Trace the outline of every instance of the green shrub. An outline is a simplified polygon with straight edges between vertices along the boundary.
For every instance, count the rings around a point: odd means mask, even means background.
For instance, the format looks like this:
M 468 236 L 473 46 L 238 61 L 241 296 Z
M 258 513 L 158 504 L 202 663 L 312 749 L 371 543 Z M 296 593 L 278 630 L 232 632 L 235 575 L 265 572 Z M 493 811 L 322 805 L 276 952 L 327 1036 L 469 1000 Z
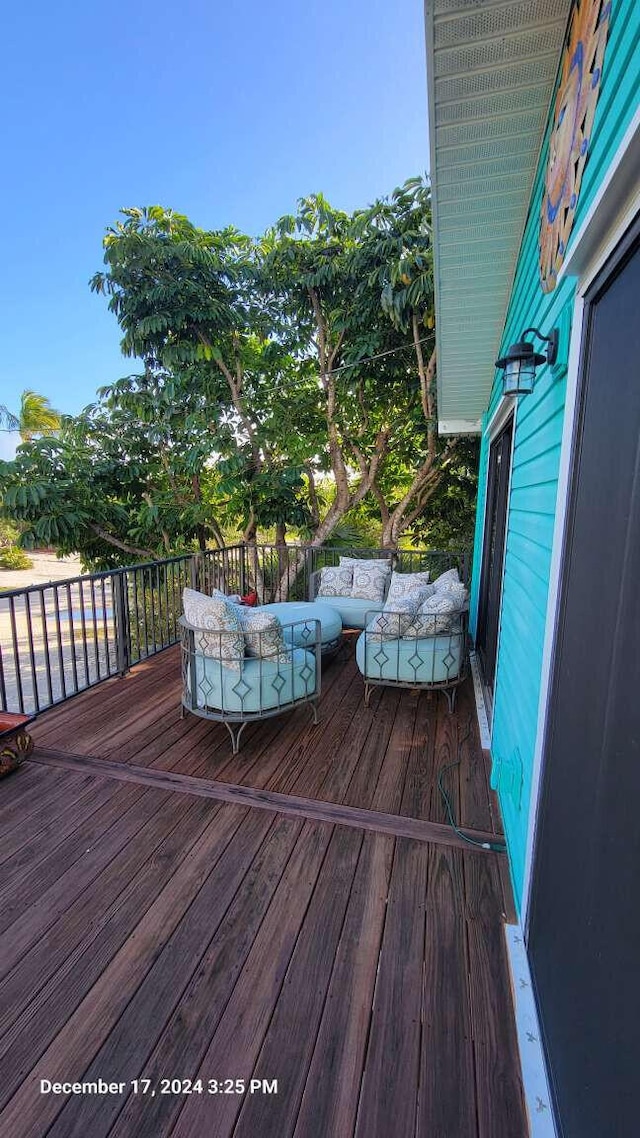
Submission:
M 16 546 L 0 549 L 0 569 L 11 570 L 25 570 L 33 567 L 33 563 L 31 559 L 24 550 Z
M 8 548 L 15 545 L 18 539 L 20 532 L 19 527 L 14 523 L 4 518 L 0 518 L 0 552 L 4 552 Z

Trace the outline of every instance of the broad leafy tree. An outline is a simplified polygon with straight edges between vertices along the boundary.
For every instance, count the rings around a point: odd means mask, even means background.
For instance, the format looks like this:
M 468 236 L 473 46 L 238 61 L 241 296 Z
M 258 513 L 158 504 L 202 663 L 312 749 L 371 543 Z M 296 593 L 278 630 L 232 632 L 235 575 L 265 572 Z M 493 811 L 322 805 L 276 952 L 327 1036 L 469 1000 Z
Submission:
M 250 546 L 267 529 L 283 544 L 290 529 L 317 546 L 365 518 L 368 532 L 376 524 L 382 545 L 394 546 L 406 535 L 428 534 L 436 509 L 460 520 L 461 502 L 473 494 L 475 443 L 438 438 L 430 194 L 424 179 L 412 179 L 390 196 L 351 216 L 332 207 L 321 194 L 302 199 L 294 216 L 286 216 L 256 241 L 231 228 L 210 232 L 196 228 L 186 217 L 160 207 L 127 210 L 105 237 L 105 267 L 90 284 L 106 298 L 121 327 L 123 353 L 142 362 L 142 372 L 102 390 L 99 401 L 75 419 L 64 421 L 56 438 L 36 437 L 20 449 L 15 463 L 0 465 L 0 486 L 8 513 L 25 524 L 25 543 L 54 542 L 63 551 L 79 550 L 90 564 L 102 564 L 224 542 L 224 534 L 239 531 Z

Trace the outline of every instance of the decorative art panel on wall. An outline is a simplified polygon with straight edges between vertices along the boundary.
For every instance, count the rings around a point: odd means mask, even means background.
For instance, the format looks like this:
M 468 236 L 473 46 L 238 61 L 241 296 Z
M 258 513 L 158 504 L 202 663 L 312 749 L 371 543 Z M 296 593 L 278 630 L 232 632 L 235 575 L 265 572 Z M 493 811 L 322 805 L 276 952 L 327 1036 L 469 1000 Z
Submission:
M 543 292 L 551 292 L 556 286 L 558 273 L 563 261 L 576 210 L 584 168 L 588 155 L 591 134 L 599 92 L 611 10 L 611 0 L 576 0 L 571 15 L 567 40 L 562 59 L 560 80 L 556 98 L 553 125 L 550 140 L 540 220 L 539 251 L 540 278 Z

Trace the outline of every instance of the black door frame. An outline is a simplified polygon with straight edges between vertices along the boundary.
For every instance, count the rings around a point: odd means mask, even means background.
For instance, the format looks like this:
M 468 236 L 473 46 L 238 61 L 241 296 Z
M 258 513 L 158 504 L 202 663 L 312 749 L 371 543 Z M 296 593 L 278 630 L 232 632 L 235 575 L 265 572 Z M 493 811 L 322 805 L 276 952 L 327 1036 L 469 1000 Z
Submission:
M 534 807 L 535 812 L 530 876 L 526 909 L 525 939 L 528 954 L 529 931 L 538 906 L 545 903 L 537 891 L 540 868 L 538 854 L 544 839 L 544 810 L 552 792 L 548 761 L 560 710 L 558 692 L 560 677 L 560 660 L 559 649 L 563 642 L 567 611 L 568 589 L 568 573 L 572 561 L 582 447 L 585 425 L 587 382 L 592 344 L 592 319 L 595 306 L 630 256 L 637 251 L 640 234 L 640 213 L 638 213 L 585 290 L 583 301 L 574 409 L 569 448 L 569 469 L 566 493 L 566 510 L 559 561 L 557 598 L 550 663 L 538 797 Z M 562 1127 L 548 1055 L 544 1054 L 556 1123 Z M 532 968 L 533 986 L 537 1003 L 539 999 Z M 542 1041 L 546 1053 L 544 1037 Z
M 478 598 L 478 610 L 475 639 L 485 701 L 489 713 L 492 712 L 499 643 L 500 619 L 507 537 L 513 449 L 515 436 L 515 406 L 509 408 L 506 416 L 495 431 L 489 443 L 481 567 Z M 490 531 L 495 520 L 502 523 L 497 534 L 499 547 L 497 561 L 491 562 L 491 548 Z M 489 619 L 493 615 L 496 622 L 495 631 L 495 643 L 492 647 L 490 659 L 486 655 L 486 637 Z M 501 455 L 500 466 L 497 470 L 498 445 L 507 439 L 506 453 Z M 493 600 L 494 613 L 490 613 L 490 599 L 489 592 L 492 581 L 495 589 Z M 492 570 L 499 572 L 498 580 L 493 579 Z M 506 463 L 501 462 L 506 457 Z
M 545 780 L 549 747 L 554 725 L 554 717 L 557 710 L 558 685 L 557 648 L 561 641 L 565 621 L 567 596 L 566 579 L 572 548 L 572 537 L 574 528 L 579 469 L 585 409 L 585 375 L 588 369 L 590 344 L 590 322 L 593 305 L 620 267 L 640 235 L 640 212 L 622 237 L 585 292 L 584 298 L 574 414 L 570 446 L 569 479 L 567 489 L 567 504 L 558 578 L 559 584 L 552 652 L 540 776 L 540 789 L 537 803 L 529 902 L 527 906 L 527 926 L 531 918 L 534 896 L 536 872 L 536 854 L 541 835 L 538 822 L 548 791 Z

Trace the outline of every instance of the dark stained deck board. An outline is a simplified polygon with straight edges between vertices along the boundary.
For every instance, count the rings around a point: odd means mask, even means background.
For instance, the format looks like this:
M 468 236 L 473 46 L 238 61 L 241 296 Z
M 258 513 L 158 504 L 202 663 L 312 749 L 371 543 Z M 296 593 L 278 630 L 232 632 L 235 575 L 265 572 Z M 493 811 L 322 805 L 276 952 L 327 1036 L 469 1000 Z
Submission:
M 425 962 L 422 1001 L 422 1033 L 420 1049 L 420 1083 L 417 1110 L 416 1138 L 477 1138 L 477 1108 L 475 1098 L 475 1074 L 469 990 L 469 966 L 465 914 L 465 889 L 462 853 L 434 848 L 429 852 L 425 932 Z
M 233 845 L 224 852 L 164 945 L 118 1021 L 86 1070 L 85 1077 L 89 1079 L 126 1080 L 128 1071 L 141 1072 L 155 1042 L 175 1008 L 245 878 L 274 820 L 254 813 L 248 816 L 238 828 Z M 107 1133 L 121 1106 L 120 1100 L 103 1101 L 95 1097 L 72 1099 L 49 1131 L 50 1138 L 62 1138 L 72 1132 L 90 1134 L 96 1138 Z
M 421 998 L 423 979 L 425 935 L 425 902 L 427 890 L 427 851 L 406 839 L 397 839 L 390 884 L 385 925 L 373 1003 L 369 1038 L 360 1095 L 355 1133 L 356 1138 L 366 1138 L 373 1134 L 413 1135 L 415 1130 L 420 1064 L 421 1016 Z
M 257 1078 L 274 1078 L 287 1087 L 287 1094 L 272 1101 L 265 1095 L 248 1096 L 242 1105 L 234 1132 L 235 1138 L 250 1138 L 258 1133 L 263 1138 L 286 1138 L 293 1133 L 317 1034 L 363 842 L 363 835 L 337 827 L 332 836 L 325 863 L 304 919 L 270 1023 L 255 1063 L 253 1074 Z
M 122 711 L 122 687 L 126 685 L 129 708 L 128 720 L 134 724 L 142 706 L 153 707 L 153 694 L 158 692 L 160 684 L 164 692 L 164 698 L 171 707 L 177 705 L 172 689 L 175 682 L 175 671 L 178 661 L 176 649 L 169 649 L 137 666 L 123 679 L 114 677 L 95 686 L 46 712 L 37 722 L 33 730 L 37 731 L 44 721 L 52 745 L 63 747 L 69 744 L 68 725 L 74 723 L 74 737 L 83 744 L 100 732 L 105 723 L 117 728 L 120 721 L 117 713 Z
M 126 842 L 118 857 L 110 856 L 98 876 L 73 899 L 69 889 L 69 904 L 55 922 L 19 958 L 12 967 L 9 960 L 7 972 L 0 982 L 0 997 L 8 1012 L 0 1018 L 0 1029 L 4 1031 L 19 1006 L 19 996 L 31 978 L 31 989 L 33 996 L 86 938 L 88 928 L 93 931 L 103 912 L 108 911 L 135 875 L 152 856 L 169 831 L 189 811 L 190 801 L 174 802 L 165 796 L 146 794 L 146 805 L 153 809 L 152 801 L 155 796 L 157 807 L 135 834 L 135 840 Z M 113 804 L 115 812 L 126 807 L 121 795 Z M 15 934 L 10 926 L 5 939 L 9 943 Z M 106 834 L 109 852 L 113 850 L 107 829 Z M 41 895 L 46 902 L 49 893 L 43 888 Z M 84 880 L 80 866 L 76 876 Z M 113 829 L 113 816 L 106 822 Z M 3 945 L 3 958 L 9 955 Z
M 218 934 L 210 944 L 144 1066 L 144 1076 L 156 1081 L 170 1070 L 197 1068 L 219 1022 L 263 919 L 286 868 L 303 825 L 301 821 L 281 818 L 271 829 L 225 917 Z M 152 1138 L 167 1132 L 182 1108 L 181 1098 L 156 1098 L 150 1101 L 131 1094 L 111 1132 L 113 1138 L 118 1134 Z
M 469 961 L 470 1000 L 476 1077 L 479 1138 L 514 1138 L 528 1133 L 520 1067 L 509 1059 L 518 1049 L 510 985 L 500 981 L 508 972 L 506 945 L 501 910 L 501 884 L 495 860 L 474 852 L 465 856 L 464 865 Z
M 111 824 L 98 844 L 89 849 L 78 865 L 69 866 L 61 859 L 56 860 L 62 871 L 51 885 L 38 894 L 38 905 L 33 902 L 24 909 L 19 896 L 15 900 L 16 911 L 11 905 L 10 917 L 0 938 L 0 999 L 10 978 L 11 971 L 24 957 L 33 944 L 38 944 L 62 915 L 67 926 L 70 909 L 74 903 L 91 906 L 101 905 L 101 899 L 97 893 L 104 873 L 114 872 L 120 877 L 119 865 L 114 859 L 130 845 L 130 839 L 138 833 L 167 800 L 167 792 L 145 791 L 140 794 L 137 787 L 123 787 L 120 793 L 120 802 L 115 804 Z
M 306 818 L 332 824 L 337 824 L 456 847 L 466 847 L 467 839 L 453 831 L 450 826 L 403 815 L 347 806 L 341 803 L 310 798 L 194 777 L 169 771 L 158 771 L 143 767 L 113 763 L 108 760 L 51 751 L 35 750 L 31 762 L 88 772 L 92 775 L 103 775 L 116 781 L 184 794 Z M 493 842 L 494 836 L 491 832 L 467 830 L 467 835 L 475 842 Z
M 0 1131 L 19 1138 L 81 1134 L 142 1138 L 215 1133 L 215 1138 L 288 1138 L 439 1138 L 526 1138 L 526 1127 L 503 924 L 515 916 L 505 856 L 473 850 L 450 830 L 437 786 L 438 770 L 452 762 L 446 781 L 459 825 L 482 841 L 502 831 L 480 744 L 471 683 L 462 684 L 453 716 L 440 695 L 377 687 L 366 709 L 350 640 L 324 673 L 319 727 L 313 727 L 308 707 L 246 727 L 241 754 L 233 757 L 225 727 L 179 712 L 179 661 L 174 648 L 42 715 L 34 725 L 35 758 L 3 784 L 0 799 L 0 853 L 4 874 L 0 881 Z M 279 1079 L 279 1096 L 59 1098 L 37 1094 L 37 1078 L 159 1078 L 164 1075 Z
M 388 890 L 395 842 L 378 834 L 365 838 L 336 955 L 326 1000 L 316 1040 L 294 1133 L 296 1138 L 338 1138 L 353 1134 L 369 1030 L 372 998 L 386 913 Z
M 364 707 L 362 679 L 354 663 L 352 643 L 348 641 L 338 657 L 324 669 L 319 728 L 312 728 L 309 709 L 305 705 L 284 716 L 248 725 L 239 756 L 233 756 L 225 726 L 179 713 L 179 660 L 176 648 L 166 650 L 125 677 L 111 680 L 42 715 L 34 726 L 34 736 L 39 746 L 214 780 L 409 815 L 439 822 L 447 821 L 437 786 L 438 770 L 459 756 L 462 763 L 445 774 L 459 825 L 500 833 L 500 825 L 479 740 L 471 680 L 459 688 L 456 713 L 449 715 L 443 696 L 388 688 L 375 689 L 369 709 Z M 421 784 L 408 795 L 404 787 L 417 778 Z
M 134 930 L 60 1029 L 19 1087 L 0 1116 L 0 1133 L 5 1126 L 9 1134 L 44 1133 L 65 1106 L 64 1100 L 36 1094 L 39 1078 L 67 1079 L 71 1070 L 81 1075 L 122 1013 L 155 960 L 185 915 L 219 859 L 226 850 L 245 813 L 231 806 L 182 861 L 174 858 L 174 871 L 167 885 L 137 923 Z M 11 1079 L 13 1051 L 7 1056 L 6 1077 Z
M 142 1138 L 201 1134 L 240 1138 L 255 1134 L 302 1138 L 442 1134 L 524 1137 L 519 1070 L 501 916 L 503 903 L 497 856 L 215 802 L 202 796 L 122 784 L 104 775 L 93 773 L 94 792 L 110 790 L 101 809 L 134 789 L 140 796 L 124 815 L 124 830 L 114 820 L 112 852 L 88 881 L 82 857 L 67 865 L 70 833 L 42 855 L 43 893 L 31 896 L 34 914 L 65 879 L 70 902 L 5 977 L 13 1012 L 0 1038 L 0 1064 L 3 1070 L 0 1131 L 16 1137 L 82 1134 Z M 278 1096 L 113 1098 L 41 1096 L 37 1079 L 196 1077 L 279 1078 Z M 405 763 L 404 779 L 392 762 L 385 787 L 406 810 L 428 792 L 430 758 L 420 739 L 421 695 L 400 715 L 403 697 L 386 707 L 379 701 L 373 723 L 383 724 L 390 747 Z M 344 795 L 360 774 L 349 757 L 341 781 L 333 763 L 317 773 L 321 788 L 329 777 Z M 147 798 L 156 800 L 137 827 L 125 821 Z M 364 738 L 351 734 L 373 764 L 373 726 Z M 35 762 L 28 770 L 31 783 L 47 770 Z M 78 810 L 78 835 L 91 819 Z M 370 806 L 380 781 L 366 784 Z M 398 824 L 414 824 L 412 817 L 397 816 Z
M 98 918 L 72 952 L 34 997 L 31 982 L 26 987 L 20 1014 L 0 1041 L 0 1057 L 11 1053 L 11 1071 L 4 1066 L 3 1094 L 8 1096 L 40 1055 L 53 1040 L 63 1025 L 97 982 L 102 973 L 135 930 L 142 917 L 174 874 L 176 858 L 182 859 L 195 847 L 208 853 L 201 840 L 218 812 L 207 803 L 201 802 L 193 807 L 183 819 L 172 829 L 153 855 L 130 881 L 111 905 L 103 907 Z
M 306 822 L 294 853 L 246 960 L 242 971 L 197 1071 L 201 1078 L 251 1078 L 260 1048 L 274 1011 L 318 876 L 324 865 L 331 837 L 330 828 Z M 191 1138 L 195 1134 L 205 1132 L 211 1114 L 206 1099 L 194 1096 L 185 1101 L 172 1134 L 177 1138 Z M 217 1138 L 231 1134 L 241 1104 L 230 1094 L 215 1102 L 215 1119 Z
M 68 788 L 72 787 L 76 791 L 80 777 L 77 773 L 60 773 L 48 772 L 46 778 L 38 781 L 23 780 L 23 774 L 29 771 L 28 766 L 2 780 L 4 806 L 0 823 L 3 840 L 0 850 L 0 861 L 11 855 L 20 844 L 21 835 L 24 831 L 25 804 L 28 808 L 29 831 L 32 836 L 53 817 L 65 810 L 69 800 Z M 10 834 L 13 845 L 8 844 Z M 16 835 L 15 830 L 21 831 Z
M 42 831 L 15 854 L 2 878 L 2 887 L 0 891 L 0 934 L 29 909 L 34 900 L 48 897 L 47 890 L 76 862 L 83 858 L 96 842 L 101 843 L 112 825 L 119 821 L 127 808 L 144 794 L 144 787 L 127 788 L 128 792 L 115 796 L 104 782 L 93 778 L 92 798 L 87 798 L 86 794 L 79 796 L 77 809 L 73 811 L 73 802 L 64 815 L 64 829 L 60 824 L 63 820 L 55 817 L 51 823 L 50 841 L 41 843 Z M 36 862 L 35 866 L 24 869 L 25 860 L 31 852 Z M 59 843 L 54 842 L 57 825 L 62 839 Z M 12 872 L 15 865 L 17 873 Z
M 29 881 L 37 880 L 40 886 L 43 870 L 41 864 L 47 860 L 54 849 L 58 849 L 69 865 L 93 839 L 98 820 L 95 816 L 111 797 L 111 790 L 107 782 L 94 779 L 87 790 L 72 801 L 72 807 L 61 816 L 54 817 L 39 831 L 36 842 L 30 838 L 11 858 L 10 866 L 5 866 L 0 876 L 0 915 L 4 907 L 17 892 L 24 893 L 29 887 Z M 77 809 L 79 804 L 84 822 L 78 827 Z M 27 769 L 33 769 L 33 763 Z

